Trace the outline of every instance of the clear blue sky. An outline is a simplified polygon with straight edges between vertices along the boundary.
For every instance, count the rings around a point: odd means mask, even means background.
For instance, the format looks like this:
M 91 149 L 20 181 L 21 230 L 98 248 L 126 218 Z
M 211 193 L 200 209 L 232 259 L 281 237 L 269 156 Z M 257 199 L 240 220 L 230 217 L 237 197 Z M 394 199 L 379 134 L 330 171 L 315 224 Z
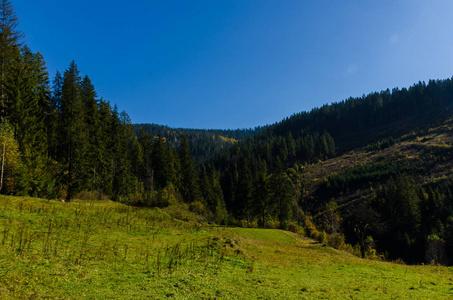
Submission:
M 26 33 L 26 42 L 34 52 L 39 51 L 43 54 L 52 78 L 57 69 L 63 72 L 74 59 L 82 74 L 90 76 L 99 95 L 126 111 L 134 123 L 154 123 L 176 127 L 199 128 L 245 128 L 274 123 L 297 112 L 310 110 L 321 105 L 394 87 L 407 87 L 420 80 L 451 78 L 453 74 L 453 1 L 421 0 L 341 1 L 275 0 L 238 1 L 228 0 L 147 1 L 91 0 L 66 1 L 58 0 L 12 0 L 13 5 L 20 21 L 20 29 Z

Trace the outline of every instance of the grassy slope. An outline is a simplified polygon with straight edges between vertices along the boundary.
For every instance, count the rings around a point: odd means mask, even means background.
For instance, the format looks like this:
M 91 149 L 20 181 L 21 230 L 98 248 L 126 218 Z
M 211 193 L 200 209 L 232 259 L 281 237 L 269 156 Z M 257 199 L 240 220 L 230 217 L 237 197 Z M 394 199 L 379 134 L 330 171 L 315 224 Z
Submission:
M 453 119 L 451 117 L 442 122 L 419 131 L 414 131 L 400 137 L 393 146 L 380 150 L 371 150 L 366 147 L 360 148 L 331 159 L 307 166 L 302 175 L 305 187 L 305 193 L 303 198 L 310 202 L 310 199 L 317 199 L 318 203 L 310 207 L 315 211 L 324 207 L 324 203 L 334 197 L 340 205 L 346 205 L 355 201 L 371 196 L 376 188 L 387 180 L 392 175 L 384 176 L 379 180 L 371 179 L 365 183 L 354 185 L 346 192 L 334 195 L 326 194 L 324 186 L 330 175 L 345 174 L 348 170 L 389 164 L 398 164 L 403 167 L 417 169 L 414 177 L 420 185 L 427 185 L 431 183 L 453 180 Z
M 133 299 L 174 297 L 179 298 L 294 299 L 309 298 L 380 299 L 385 298 L 444 299 L 453 296 L 453 268 L 426 266 L 407 266 L 359 259 L 347 253 L 328 248 L 303 237 L 287 232 L 275 230 L 213 227 L 188 224 L 174 219 L 160 209 L 144 209 L 127 207 L 114 202 L 78 202 L 64 203 L 30 198 L 0 197 L 0 299 L 32 298 L 89 299 Z

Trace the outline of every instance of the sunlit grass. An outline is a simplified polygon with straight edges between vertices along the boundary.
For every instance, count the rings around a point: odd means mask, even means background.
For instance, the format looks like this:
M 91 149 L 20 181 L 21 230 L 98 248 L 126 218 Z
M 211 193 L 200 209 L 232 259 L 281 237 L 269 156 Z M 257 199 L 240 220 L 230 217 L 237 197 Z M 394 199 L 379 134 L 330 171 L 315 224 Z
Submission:
M 178 221 L 159 209 L 129 207 L 109 201 L 78 201 L 67 203 L 30 198 L 0 197 L 0 299 L 52 298 L 69 299 L 142 299 L 146 298 L 211 299 L 388 299 L 443 299 L 453 297 L 453 273 L 451 268 L 428 266 L 409 266 L 360 259 L 344 252 L 325 247 L 309 239 L 282 230 L 211 227 Z

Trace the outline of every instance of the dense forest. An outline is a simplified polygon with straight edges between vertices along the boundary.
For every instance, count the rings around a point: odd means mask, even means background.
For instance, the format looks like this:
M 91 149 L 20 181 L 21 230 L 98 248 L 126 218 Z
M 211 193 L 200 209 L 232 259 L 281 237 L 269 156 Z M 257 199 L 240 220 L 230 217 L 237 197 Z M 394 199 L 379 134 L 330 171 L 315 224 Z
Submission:
M 452 170 L 451 123 L 442 131 L 447 138 L 438 144 L 423 148 L 414 144 L 415 156 L 400 156 L 399 147 L 409 141 L 417 141 L 450 119 L 453 100 L 453 79 L 431 80 L 427 83 L 420 82 L 407 89 L 393 89 L 349 99 L 296 114 L 272 125 L 246 130 L 187 130 L 147 124 L 133 125 L 129 117 L 98 95 L 89 77 L 81 75 L 74 60 L 63 73 L 57 72 L 55 78 L 50 80 L 43 56 L 27 47 L 10 1 L 2 0 L 0 32 L 0 146 L 1 164 L 0 193 L 60 199 L 107 198 L 138 206 L 156 206 L 181 205 L 211 221 L 221 224 L 301 230 L 323 243 L 357 252 L 363 257 L 381 254 L 387 259 L 401 258 L 409 263 L 432 262 L 446 264 L 453 262 L 453 214 L 452 173 L 438 171 L 439 177 L 429 176 L 434 167 Z M 349 156 L 358 158 L 354 151 L 359 151 L 370 160 L 356 165 L 344 164 L 332 173 L 323 163 Z
M 152 136 L 156 137 L 160 136 L 166 140 L 167 144 L 174 149 L 178 148 L 184 135 L 188 138 L 191 150 L 195 163 L 203 163 L 210 159 L 217 153 L 223 150 L 227 149 L 238 141 L 255 135 L 261 131 L 263 127 L 258 127 L 251 129 L 221 130 L 188 129 L 182 128 L 172 128 L 165 126 L 154 124 L 134 124 L 134 130 L 137 136 L 142 129 Z

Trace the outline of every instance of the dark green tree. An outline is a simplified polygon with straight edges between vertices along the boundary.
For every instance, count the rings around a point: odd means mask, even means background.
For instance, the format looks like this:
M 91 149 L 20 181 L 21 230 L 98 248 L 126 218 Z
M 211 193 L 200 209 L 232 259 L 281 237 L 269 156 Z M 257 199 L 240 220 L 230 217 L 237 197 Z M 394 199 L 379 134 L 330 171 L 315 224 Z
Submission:
M 139 134 L 138 139 L 142 149 L 142 163 L 140 168 L 139 179 L 141 183 L 141 191 L 144 195 L 144 200 L 147 205 L 151 205 L 151 201 L 154 190 L 154 171 L 152 161 L 152 151 L 153 145 L 151 136 L 142 129 Z
M 268 186 L 267 169 L 267 165 L 265 160 L 262 160 L 260 166 L 260 170 L 258 171 L 254 182 L 253 197 L 254 208 L 259 219 L 259 226 L 265 228 L 268 216 L 272 214 L 272 206 L 270 200 L 269 190 Z
M 66 200 L 70 201 L 77 191 L 81 190 L 84 185 L 84 171 L 87 137 L 86 128 L 84 122 L 84 113 L 81 90 L 81 78 L 77 67 L 74 60 L 65 72 L 63 80 L 61 104 L 60 108 L 61 112 L 59 120 L 59 143 L 60 147 L 59 156 L 59 160 L 63 166 L 63 184 L 66 188 Z
M 97 100 L 97 94 L 93 85 L 89 77 L 85 76 L 81 83 L 81 99 L 83 106 L 84 125 L 86 129 L 86 133 L 85 133 L 87 141 L 86 146 L 86 155 L 83 167 L 85 175 L 85 188 L 89 190 L 98 190 L 100 185 L 98 172 L 101 167 L 100 165 L 101 157 L 101 151 L 102 144 L 100 131 L 102 130 L 99 119 L 99 110 Z
M 23 33 L 17 29 L 19 22 L 11 2 L 7 0 L 0 0 L 0 117 L 2 121 L 7 115 L 6 113 L 7 109 L 7 96 L 5 90 L 5 85 L 8 80 L 7 78 L 10 71 L 14 68 L 13 65 L 20 55 L 19 53 L 19 49 L 21 45 L 21 40 L 23 37 Z
M 416 260 L 417 257 L 423 257 L 423 238 L 420 234 L 421 217 L 419 204 L 420 200 L 417 192 L 419 189 L 412 178 L 406 174 L 401 174 L 394 179 L 390 179 L 384 187 L 378 192 L 375 204 L 383 222 L 386 225 L 384 230 L 380 232 L 378 238 L 381 242 L 380 246 L 391 253 L 392 257 L 401 257 L 405 258 L 410 262 Z
M 252 202 L 253 180 L 252 173 L 250 169 L 248 161 L 245 159 L 242 164 L 238 174 L 238 181 L 236 186 L 235 199 L 237 210 L 238 217 L 243 220 L 246 220 L 248 224 L 253 220 Z
M 132 161 L 131 153 L 132 145 L 135 144 L 136 140 L 129 117 L 125 112 L 119 113 L 117 107 L 115 106 L 112 113 L 111 126 L 112 148 L 111 146 L 112 160 L 113 167 L 112 165 L 113 176 L 112 174 L 113 198 L 116 200 L 120 200 L 129 195 L 135 193 L 136 189 L 136 178 L 132 171 Z
M 272 175 L 270 177 L 269 185 L 269 189 L 271 200 L 275 204 L 277 216 L 280 223 L 281 228 L 286 229 L 288 221 L 290 220 L 293 197 L 293 189 L 291 180 L 288 176 L 284 171 L 282 164 L 279 157 L 277 157 L 274 163 Z
M 61 112 L 61 104 L 62 94 L 63 78 L 60 72 L 57 71 L 54 79 L 52 88 L 52 92 L 49 103 L 49 109 L 46 120 L 47 135 L 48 147 L 48 155 L 51 159 L 56 160 L 58 159 L 59 146 L 58 141 L 59 119 Z
M 113 116 L 111 107 L 108 101 L 101 99 L 99 101 L 99 107 L 97 123 L 98 129 L 97 134 L 98 132 L 99 137 L 97 141 L 98 149 L 97 148 L 98 158 L 96 174 L 98 175 L 96 181 L 96 187 L 98 192 L 99 198 L 104 194 L 110 195 L 113 194 L 113 152 L 112 150 L 114 146 L 113 139 L 114 135 L 112 121 Z
M 181 144 L 179 150 L 180 172 L 180 181 L 179 190 L 183 199 L 186 203 L 190 203 L 201 200 L 201 195 L 199 189 L 198 182 L 197 184 L 198 176 L 197 171 L 196 171 L 190 149 L 189 141 L 185 135 L 182 137 Z

